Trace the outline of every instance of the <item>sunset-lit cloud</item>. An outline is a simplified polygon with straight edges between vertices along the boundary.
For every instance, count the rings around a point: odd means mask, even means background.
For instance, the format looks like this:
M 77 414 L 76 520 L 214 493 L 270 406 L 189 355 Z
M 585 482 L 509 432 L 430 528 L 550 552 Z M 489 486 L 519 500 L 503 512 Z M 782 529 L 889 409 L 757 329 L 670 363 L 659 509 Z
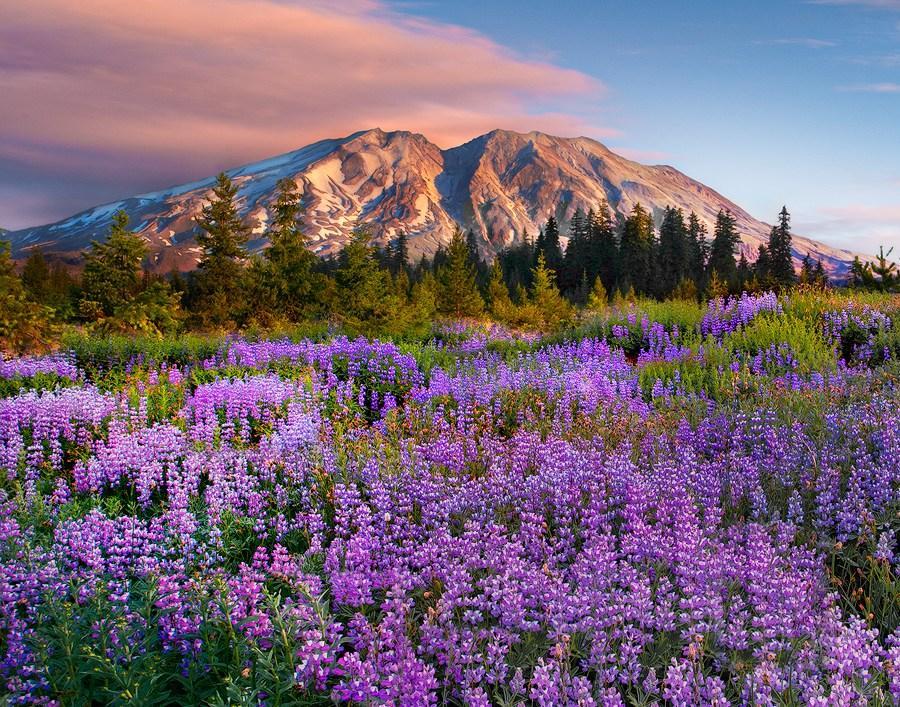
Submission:
M 144 0 L 138 4 L 104 0 L 33 0 L 4 7 L 0 38 L 0 197 L 25 188 L 42 190 L 51 205 L 45 218 L 64 216 L 79 206 L 210 174 L 215 170 L 297 148 L 319 138 L 340 136 L 371 127 L 415 130 L 446 147 L 497 127 L 608 137 L 612 132 L 580 117 L 569 105 L 596 107 L 605 90 L 600 82 L 584 73 L 519 55 L 472 30 L 394 12 L 377 2 L 362 0 L 340 3 L 259 0 Z M 0 224 L 22 227 L 45 211 L 39 205 L 0 198 Z

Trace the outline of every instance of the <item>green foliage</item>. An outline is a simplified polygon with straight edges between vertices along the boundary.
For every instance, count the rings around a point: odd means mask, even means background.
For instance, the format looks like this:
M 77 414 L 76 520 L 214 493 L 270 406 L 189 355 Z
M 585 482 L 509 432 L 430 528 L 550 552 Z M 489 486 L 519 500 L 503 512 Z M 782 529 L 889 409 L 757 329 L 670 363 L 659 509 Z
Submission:
M 193 286 L 191 296 L 194 315 L 198 324 L 202 326 L 218 328 L 234 326 L 242 299 L 241 295 L 243 263 L 247 256 L 245 245 L 250 231 L 240 218 L 236 201 L 238 188 L 224 172 L 218 175 L 210 202 L 203 207 L 202 214 L 196 221 L 200 231 L 197 236 L 198 245 L 204 250 L 192 282 Z
M 446 262 L 437 271 L 438 291 L 438 312 L 458 317 L 477 317 L 484 313 L 484 302 L 476 284 L 476 270 L 472 260 L 470 250 L 461 231 L 456 229 L 448 246 Z
M 620 288 L 633 287 L 636 292 L 644 294 L 650 292 L 652 287 L 654 241 L 653 223 L 650 215 L 640 204 L 636 204 L 625 223 L 621 238 L 619 257 L 620 276 L 619 280 Z
M 602 312 L 606 310 L 609 304 L 608 299 L 608 294 L 601 278 L 598 275 L 595 279 L 587 300 L 587 310 L 594 312 Z
M 714 273 L 727 288 L 737 283 L 737 264 L 735 258 L 735 250 L 740 242 L 740 238 L 736 230 L 736 222 L 734 216 L 729 211 L 721 210 L 717 215 L 713 239 L 710 252 L 708 268 L 711 278 Z
M 527 306 L 523 308 L 523 318 L 529 325 L 544 331 L 556 330 L 570 324 L 574 316 L 574 309 L 560 294 L 555 282 L 554 274 L 546 265 L 541 252 L 532 273 L 532 285 Z
M 51 310 L 29 299 L 21 282 L 15 271 L 10 255 L 10 247 L 8 242 L 0 241 L 0 353 L 20 354 L 25 352 L 44 350 L 51 344 L 56 332 L 50 323 Z

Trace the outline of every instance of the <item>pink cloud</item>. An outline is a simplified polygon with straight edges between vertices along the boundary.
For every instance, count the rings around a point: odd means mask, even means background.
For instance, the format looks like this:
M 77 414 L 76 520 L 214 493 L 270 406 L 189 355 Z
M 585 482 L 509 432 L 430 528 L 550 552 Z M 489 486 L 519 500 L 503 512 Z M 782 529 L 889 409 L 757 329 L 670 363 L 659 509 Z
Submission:
M 0 161 L 57 175 L 104 172 L 128 186 L 147 178 L 175 181 L 299 147 L 312 141 L 372 127 L 418 130 L 443 146 L 454 144 L 497 127 L 605 137 L 611 133 L 565 111 L 575 100 L 589 103 L 603 95 L 604 85 L 585 74 L 520 56 L 472 30 L 398 14 L 371 0 L 353 0 L 348 3 L 293 3 L 270 0 L 144 0 L 135 3 L 112 0 L 35 0 L 6 6 L 0 32 Z M 533 105 L 559 105 L 555 112 L 532 110 Z

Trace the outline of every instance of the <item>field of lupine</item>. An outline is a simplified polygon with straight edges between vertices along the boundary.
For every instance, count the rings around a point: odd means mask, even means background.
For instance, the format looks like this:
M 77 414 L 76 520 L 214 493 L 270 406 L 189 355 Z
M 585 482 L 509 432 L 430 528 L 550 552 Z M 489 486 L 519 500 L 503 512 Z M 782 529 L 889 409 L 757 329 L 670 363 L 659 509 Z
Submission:
M 887 705 L 900 703 L 900 303 L 884 297 L 796 294 L 750 296 L 708 303 L 638 303 L 611 309 L 562 336 L 526 336 L 479 324 L 445 324 L 426 342 L 389 343 L 333 337 L 315 341 L 74 341 L 69 352 L 45 358 L 0 360 L 0 693 L 9 703 L 267 705 L 344 703 L 414 705 Z

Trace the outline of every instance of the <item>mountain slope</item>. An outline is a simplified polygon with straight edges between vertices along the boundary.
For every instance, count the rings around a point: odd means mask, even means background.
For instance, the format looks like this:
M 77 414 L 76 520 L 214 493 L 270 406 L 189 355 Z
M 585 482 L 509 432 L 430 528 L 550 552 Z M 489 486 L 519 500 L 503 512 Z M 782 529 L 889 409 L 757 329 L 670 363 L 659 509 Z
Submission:
M 253 229 L 252 250 L 265 247 L 264 232 L 278 179 L 294 178 L 304 198 L 304 228 L 314 249 L 321 254 L 337 253 L 358 223 L 369 225 L 377 241 L 383 243 L 405 230 L 412 255 L 430 254 L 448 240 L 456 223 L 482 234 L 482 250 L 486 256 L 517 240 L 524 231 L 534 235 L 551 214 L 565 226 L 576 210 L 593 208 L 605 197 L 621 219 L 639 202 L 651 210 L 658 225 L 666 205 L 694 212 L 711 228 L 719 208 L 734 213 L 747 257 L 753 257 L 759 244 L 766 241 L 770 228 L 715 191 L 668 166 L 648 166 L 625 159 L 594 140 L 497 130 L 445 151 L 418 134 L 375 129 L 332 140 L 324 140 L 290 153 L 228 171 L 238 186 L 241 212 Z M 48 252 L 73 262 L 92 239 L 104 238 L 113 214 L 121 208 L 129 214 L 132 226 L 148 241 L 153 269 L 162 271 L 193 268 L 200 253 L 195 240 L 194 220 L 211 194 L 214 177 L 96 207 L 59 222 L 8 234 L 17 258 L 38 244 Z M 795 256 L 820 258 L 834 276 L 844 273 L 854 254 L 795 236 Z

